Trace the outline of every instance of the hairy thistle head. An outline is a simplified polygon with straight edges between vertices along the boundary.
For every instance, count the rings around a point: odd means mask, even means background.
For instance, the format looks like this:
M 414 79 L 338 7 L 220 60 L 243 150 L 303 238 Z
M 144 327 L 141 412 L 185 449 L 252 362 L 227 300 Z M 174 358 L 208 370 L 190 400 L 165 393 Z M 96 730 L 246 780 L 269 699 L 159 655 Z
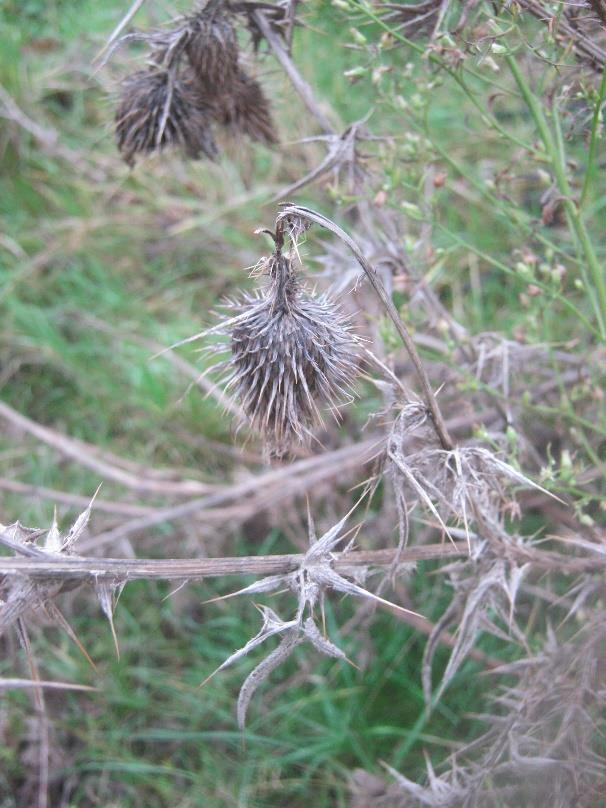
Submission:
M 217 152 L 210 125 L 210 106 L 196 87 L 196 83 L 188 73 L 177 74 L 173 71 L 155 67 L 133 73 L 123 81 L 121 92 L 121 98 L 115 119 L 117 145 L 126 163 L 133 166 L 136 154 L 147 154 L 171 146 L 181 147 L 186 155 L 194 159 L 204 155 L 212 159 L 216 156 Z
M 312 426 L 321 421 L 319 406 L 326 405 L 336 414 L 337 404 L 347 396 L 357 371 L 355 338 L 351 331 L 346 317 L 328 295 L 315 295 L 304 287 L 293 265 L 293 257 L 277 250 L 263 266 L 270 278 L 267 286 L 256 294 L 249 294 L 233 306 L 235 316 L 228 321 L 231 353 L 229 381 L 228 387 L 234 390 L 251 423 L 264 437 L 272 455 L 278 457 L 287 455 L 293 444 L 306 442 Z

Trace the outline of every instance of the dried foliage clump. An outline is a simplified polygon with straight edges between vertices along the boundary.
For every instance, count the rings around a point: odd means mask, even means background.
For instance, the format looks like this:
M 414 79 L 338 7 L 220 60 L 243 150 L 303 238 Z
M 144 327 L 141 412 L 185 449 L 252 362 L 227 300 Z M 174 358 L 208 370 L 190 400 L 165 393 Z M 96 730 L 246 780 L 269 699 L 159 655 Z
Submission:
M 179 147 L 187 157 L 194 159 L 201 157 L 213 158 L 218 154 L 212 127 L 218 125 L 234 133 L 245 135 L 256 141 L 271 145 L 277 142 L 276 128 L 272 118 L 269 102 L 260 83 L 247 72 L 240 56 L 236 30 L 236 14 L 224 0 L 210 0 L 193 15 L 177 20 L 172 30 L 127 35 L 121 40 L 138 39 L 149 45 L 149 68 L 129 76 L 122 82 L 115 122 L 117 145 L 125 161 L 132 166 L 137 155 L 144 155 L 170 146 Z
M 576 636 L 567 641 L 560 642 L 550 628 L 543 650 L 499 668 L 497 673 L 517 676 L 517 684 L 503 687 L 493 699 L 494 712 L 479 716 L 487 727 L 487 731 L 446 760 L 439 775 L 427 756 L 427 783 L 417 783 L 385 765 L 394 782 L 385 781 L 361 771 L 355 773 L 350 784 L 354 807 L 364 808 L 370 795 L 375 796 L 372 804 L 395 808 L 461 808 L 492 808 L 495 804 L 548 805 L 560 808 L 601 805 L 606 779 L 606 755 L 599 751 L 606 713 L 606 692 L 603 679 L 606 637 L 603 608 L 592 613 Z

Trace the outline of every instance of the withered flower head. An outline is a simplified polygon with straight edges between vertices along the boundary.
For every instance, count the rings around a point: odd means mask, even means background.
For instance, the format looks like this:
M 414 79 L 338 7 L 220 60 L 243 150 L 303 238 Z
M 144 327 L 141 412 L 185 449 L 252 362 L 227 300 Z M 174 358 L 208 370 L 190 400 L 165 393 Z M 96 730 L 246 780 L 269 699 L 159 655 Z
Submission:
M 287 455 L 293 444 L 306 442 L 312 426 L 322 421 L 318 405 L 327 405 L 336 416 L 338 403 L 349 396 L 352 382 L 357 372 L 356 353 L 357 344 L 346 317 L 328 294 L 315 295 L 304 287 L 293 265 L 293 257 L 277 250 L 266 262 L 265 268 L 269 277 L 269 284 L 258 293 L 246 295 L 239 303 L 233 304 L 234 316 L 227 322 L 232 358 L 226 363 L 230 370 L 228 389 L 233 389 L 251 423 L 264 437 L 272 455 L 278 457 Z
M 239 68 L 230 91 L 217 97 L 216 104 L 216 114 L 220 123 L 257 141 L 270 145 L 277 143 L 276 127 L 272 118 L 269 102 L 259 82 L 250 76 L 243 70 Z
M 126 163 L 133 166 L 136 154 L 145 154 L 171 146 L 181 147 L 187 156 L 195 159 L 203 155 L 213 159 L 218 152 L 212 135 L 210 105 L 196 87 L 196 83 L 190 75 L 156 67 L 151 68 L 137 72 L 124 79 L 121 88 L 121 96 L 115 119 L 117 145 Z
M 236 34 L 230 18 L 220 3 L 211 1 L 203 9 L 188 19 L 186 51 L 190 63 L 197 77 L 213 92 L 232 86 L 237 73 L 239 52 Z

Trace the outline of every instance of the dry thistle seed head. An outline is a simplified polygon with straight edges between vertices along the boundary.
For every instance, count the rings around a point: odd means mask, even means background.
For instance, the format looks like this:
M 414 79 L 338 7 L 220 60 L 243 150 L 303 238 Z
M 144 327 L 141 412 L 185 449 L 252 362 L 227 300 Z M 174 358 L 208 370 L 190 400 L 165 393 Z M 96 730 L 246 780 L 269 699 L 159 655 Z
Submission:
M 321 421 L 318 405 L 325 404 L 336 414 L 337 403 L 350 395 L 351 385 L 357 372 L 356 350 L 357 344 L 346 317 L 327 294 L 317 296 L 304 288 L 293 265 L 293 257 L 277 250 L 266 262 L 265 268 L 270 279 L 267 287 L 258 293 L 245 296 L 241 302 L 234 304 L 236 319 L 228 333 L 231 339 L 231 361 L 226 363 L 231 370 L 228 387 L 234 389 L 251 423 L 266 439 L 271 455 L 278 457 L 286 455 L 293 444 L 304 443 L 310 434 L 310 427 Z
M 188 35 L 185 49 L 192 68 L 199 80 L 214 93 L 231 87 L 235 80 L 238 68 L 239 51 L 235 30 L 229 17 L 221 3 L 210 1 L 206 6 L 188 20 Z
M 203 155 L 213 160 L 218 151 L 211 130 L 211 107 L 198 89 L 192 76 L 187 73 L 177 74 L 170 70 L 153 67 L 146 70 L 136 72 L 122 81 L 121 98 L 115 117 L 117 145 L 126 163 L 133 166 L 136 154 L 147 154 L 171 146 L 181 147 L 188 157 L 196 159 Z
M 269 102 L 259 82 L 240 68 L 232 85 L 226 93 L 218 96 L 216 100 L 216 116 L 220 123 L 259 142 L 271 145 L 277 143 L 276 127 L 271 114 Z

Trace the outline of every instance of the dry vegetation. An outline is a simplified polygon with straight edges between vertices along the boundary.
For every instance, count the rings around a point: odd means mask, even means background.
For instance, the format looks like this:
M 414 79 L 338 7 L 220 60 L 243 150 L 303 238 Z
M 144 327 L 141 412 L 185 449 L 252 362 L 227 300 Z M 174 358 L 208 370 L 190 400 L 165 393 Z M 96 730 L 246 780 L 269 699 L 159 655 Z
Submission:
M 61 351 L 43 330 L 35 363 L 16 322 L 19 284 L 38 278 L 100 223 L 91 215 L 81 231 L 60 230 L 31 258 L 7 229 L 0 248 L 11 257 L 2 295 L 15 301 L 0 342 L 5 503 L 0 528 L 0 635 L 6 655 L 0 688 L 31 694 L 30 708 L 13 701 L 0 708 L 0 738 L 19 723 L 14 714 L 32 709 L 23 744 L 6 741 L 18 773 L 4 777 L 0 806 L 131 805 L 144 792 L 152 805 L 278 805 L 288 777 L 249 795 L 226 782 L 204 797 L 154 792 L 93 779 L 85 768 L 66 776 L 72 742 L 53 692 L 94 686 L 103 705 L 102 662 L 89 647 L 94 616 L 76 633 L 78 605 L 96 598 L 118 656 L 122 642 L 118 598 L 139 580 L 177 582 L 170 601 L 198 619 L 204 640 L 208 609 L 222 609 L 241 626 L 238 651 L 220 646 L 207 661 L 200 701 L 231 665 L 242 686 L 228 694 L 241 732 L 256 710 L 266 715 L 299 688 L 331 689 L 337 675 L 320 672 L 323 655 L 355 671 L 363 695 L 373 670 L 386 681 L 392 661 L 371 638 L 380 609 L 427 640 L 416 671 L 424 702 L 399 757 L 350 755 L 327 787 L 308 782 L 290 803 L 358 806 L 599 806 L 606 792 L 606 622 L 604 494 L 606 311 L 603 120 L 606 95 L 606 3 L 375 2 L 336 0 L 309 20 L 306 3 L 210 0 L 170 21 L 131 30 L 137 2 L 105 41 L 87 80 L 115 89 L 115 137 L 120 156 L 135 173 L 127 176 L 110 149 L 90 150 L 36 121 L 36 111 L 0 88 L 5 150 L 38 149 L 53 165 L 70 166 L 111 217 L 117 204 L 124 245 L 134 229 L 167 272 L 179 249 L 206 250 L 217 264 L 203 309 L 180 298 L 178 311 L 159 292 L 137 334 L 119 314 L 100 318 L 94 305 L 61 312 L 60 329 L 68 344 L 94 333 L 108 355 L 134 344 L 137 372 L 168 373 L 169 400 L 155 406 L 169 415 L 136 435 L 143 403 L 109 428 L 110 441 L 65 428 L 83 396 L 67 371 L 35 401 L 31 366 L 53 367 Z M 346 110 L 358 94 L 363 114 L 345 124 L 298 67 L 296 42 L 334 14 L 347 24 Z M 473 728 L 413 767 L 406 757 L 461 676 L 484 682 Z M 90 682 L 48 676 L 41 637 L 59 627 L 91 665 Z M 46 446 L 57 469 L 67 463 L 80 470 L 58 490 L 29 480 L 16 460 L 20 447 Z M 24 527 L 27 498 L 81 511 L 69 529 Z M 205 184 L 225 185 L 227 174 L 246 177 L 239 206 L 233 190 L 199 202 Z M 239 598 L 259 610 L 261 626 L 251 639 L 237 606 Z M 231 243 L 212 229 L 236 210 L 239 231 Z M 209 580 L 252 575 L 252 583 L 214 590 Z M 77 480 L 80 473 L 103 486 L 91 500 Z M 278 548 L 254 552 L 273 529 L 279 531 Z M 149 612 L 161 609 L 159 590 L 148 590 Z M 203 284 L 185 276 L 184 299 Z M 185 428 L 174 414 L 194 408 Z M 140 626 L 134 643 L 154 642 Z M 343 596 L 354 603 L 341 618 Z

